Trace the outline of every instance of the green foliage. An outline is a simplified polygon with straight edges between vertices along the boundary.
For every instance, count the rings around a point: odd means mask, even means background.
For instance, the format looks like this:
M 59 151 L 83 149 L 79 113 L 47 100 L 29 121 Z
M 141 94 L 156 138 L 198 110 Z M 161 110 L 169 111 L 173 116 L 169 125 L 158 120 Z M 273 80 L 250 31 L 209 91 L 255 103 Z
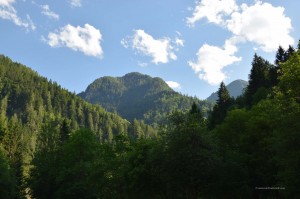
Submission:
M 216 128 L 214 127 L 219 124 L 223 121 L 227 114 L 227 112 L 232 105 L 233 104 L 233 100 L 230 96 L 228 91 L 223 82 L 220 85 L 218 92 L 218 97 L 217 102 L 209 116 L 209 120 L 208 125 L 210 129 Z
M 216 186 L 215 182 L 218 165 L 218 156 L 216 148 L 211 137 L 206 129 L 204 121 L 199 121 L 199 112 L 195 106 L 192 106 L 192 108 L 188 114 L 176 113 L 171 118 L 171 124 L 166 133 L 165 141 L 166 149 L 165 148 L 166 158 L 164 167 L 165 177 L 167 181 L 167 198 L 199 198 L 208 195 L 214 195 L 212 191 Z
M 300 159 L 299 158 L 300 149 L 298 144 L 300 128 L 299 124 L 300 116 L 300 104 L 298 100 L 299 92 L 298 81 L 299 83 L 298 73 L 300 66 L 299 55 L 294 53 L 285 63 L 280 64 L 282 72 L 278 86 L 274 89 L 275 93 L 273 97 L 265 100 L 257 101 L 257 104 L 248 110 L 239 109 L 231 111 L 223 123 L 214 130 L 214 134 L 219 141 L 224 163 L 223 165 L 231 164 L 235 165 L 236 170 L 240 172 L 240 175 L 233 178 L 229 181 L 229 185 L 233 186 L 231 189 L 244 190 L 250 198 L 298 198 L 300 195 L 298 188 L 300 184 L 298 172 Z M 275 190 L 265 190 L 255 189 L 255 187 L 280 187 L 283 189 Z M 238 183 L 239 187 L 234 186 L 234 181 Z M 231 174 L 228 176 L 232 177 L 235 175 Z
M 102 142 L 111 142 L 115 136 L 121 133 L 128 134 L 130 127 L 130 123 L 120 117 L 116 114 L 107 112 L 98 105 L 93 105 L 86 102 L 72 93 L 62 88 L 55 82 L 49 81 L 27 67 L 15 62 L 4 56 L 0 56 L 0 145 L 8 159 L 12 171 L 16 179 L 16 186 L 17 197 L 26 197 L 26 188 L 25 179 L 30 178 L 30 170 L 33 164 L 38 166 L 41 170 L 31 171 L 31 175 L 40 175 L 44 177 L 39 181 L 31 182 L 33 187 L 45 183 L 45 187 L 39 190 L 34 188 L 33 195 L 43 195 L 43 193 L 49 193 L 50 198 L 53 191 L 53 185 L 55 181 L 53 177 L 56 171 L 47 170 L 44 165 L 51 165 L 57 157 L 56 152 L 60 147 L 68 138 L 72 131 L 77 130 L 81 127 L 89 128 L 94 132 L 98 140 Z M 156 134 L 155 130 L 144 124 L 141 128 L 142 133 L 150 137 Z M 52 151 L 47 150 L 51 147 Z M 47 182 L 43 179 L 49 179 Z M 143 125 L 139 123 L 136 125 Z
M 61 144 L 59 139 L 60 137 L 59 121 L 54 120 L 53 118 L 49 118 L 42 127 L 42 129 L 37 138 L 37 143 L 36 150 L 34 154 L 34 157 L 31 163 L 33 166 L 30 171 L 30 177 L 27 183 L 31 191 L 31 195 L 37 198 L 54 198 L 54 192 L 58 187 L 56 184 L 56 177 L 58 174 L 59 152 L 58 152 L 61 147 Z
M 259 88 L 263 87 L 266 89 L 265 92 L 268 88 L 272 87 L 272 83 L 270 75 L 270 71 L 273 67 L 269 62 L 265 60 L 261 57 L 255 54 L 252 63 L 252 68 L 249 77 L 249 84 L 247 88 L 245 93 L 246 103 L 249 107 L 255 104 L 255 101 L 258 101 L 262 99 L 253 99 L 254 94 L 255 95 Z M 264 94 L 260 93 L 260 94 L 256 96 L 264 96 L 268 94 Z M 260 92 L 262 91 L 261 89 Z
M 82 129 L 77 131 L 70 136 L 70 138 L 62 148 L 61 160 L 59 167 L 58 176 L 57 174 L 56 182 L 59 186 L 57 190 L 55 190 L 55 197 L 58 198 L 97 198 L 97 184 L 94 184 L 93 179 L 94 170 L 97 168 L 96 162 L 94 162 L 97 158 L 99 151 L 96 137 L 90 130 Z
M 276 66 L 278 66 L 281 64 L 279 63 L 284 63 L 287 59 L 288 58 L 287 55 L 286 51 L 280 46 L 279 46 L 278 50 L 277 50 L 275 62 Z
M 103 77 L 96 80 L 87 87 L 86 91 L 79 94 L 79 96 L 88 101 L 95 104 L 99 104 L 109 111 L 116 112 L 131 122 L 135 119 L 142 120 L 147 124 L 159 124 L 166 123 L 166 118 L 169 113 L 174 110 L 180 110 L 184 111 L 188 110 L 193 102 L 195 102 L 206 112 L 211 107 L 211 103 L 205 101 L 201 101 L 196 98 L 185 96 L 172 90 L 161 78 L 152 78 L 147 75 L 143 75 L 139 73 L 129 73 L 122 77 L 112 78 L 114 77 Z
M 5 199 L 9 199 L 14 198 L 16 193 L 15 186 L 15 180 L 12 169 L 11 168 L 7 159 L 6 158 L 5 154 L 1 151 L 4 151 L 0 148 L 0 189 L 0 198 Z
M 300 84 L 299 86 L 300 78 L 300 55 L 298 54 L 293 54 L 295 55 L 291 56 L 289 60 L 281 65 L 283 74 L 280 78 L 280 82 L 278 86 L 280 92 L 288 97 L 298 101 L 299 103 L 300 101 Z
M 125 133 L 129 123 L 118 116 L 107 112 L 99 106 L 90 104 L 84 101 L 75 95 L 62 88 L 55 82 L 49 81 L 45 78 L 41 77 L 30 69 L 20 64 L 12 62 L 9 58 L 2 56 L 0 59 L 0 70 L 1 90 L 0 94 L 1 106 L 1 117 L 9 118 L 16 114 L 17 118 L 21 120 L 24 125 L 28 126 L 31 131 L 39 131 L 40 127 L 46 117 L 55 117 L 58 119 L 66 118 L 71 120 L 70 128 L 75 130 L 79 127 L 86 127 L 98 134 L 111 130 L 113 135 L 117 134 L 121 125 Z M 104 136 L 103 141 L 108 139 L 108 137 Z

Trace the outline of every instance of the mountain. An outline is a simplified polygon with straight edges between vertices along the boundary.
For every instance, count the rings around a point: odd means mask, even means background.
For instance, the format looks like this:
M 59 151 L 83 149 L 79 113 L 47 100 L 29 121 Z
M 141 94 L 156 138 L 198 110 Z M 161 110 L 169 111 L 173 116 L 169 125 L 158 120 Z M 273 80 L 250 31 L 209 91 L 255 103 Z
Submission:
M 132 133 L 133 125 L 137 126 L 141 129 L 143 134 L 147 134 L 153 131 L 141 122 L 137 122 L 131 125 L 128 121 L 122 118 L 118 114 L 108 112 L 99 105 L 94 105 L 85 101 L 79 97 L 63 88 L 55 82 L 50 81 L 40 75 L 24 65 L 14 62 L 7 57 L 0 55 L 0 137 L 3 129 L 9 129 L 7 126 L 11 120 L 17 121 L 17 123 L 24 127 L 24 131 L 33 132 L 40 132 L 43 126 L 49 121 L 54 121 L 59 124 L 63 121 L 70 123 L 70 129 L 75 130 L 82 128 L 87 128 L 92 130 L 98 137 L 102 141 L 111 141 L 113 136 L 122 133 Z
M 235 80 L 226 86 L 227 90 L 228 89 L 230 96 L 235 98 L 243 94 L 244 89 L 248 86 L 248 82 L 244 80 Z M 215 102 L 218 98 L 218 96 L 217 92 L 213 92 L 207 99 L 207 101 Z
M 84 92 L 77 94 L 85 100 L 94 104 L 99 104 L 107 110 L 112 112 L 116 112 L 123 117 L 130 121 L 136 118 L 137 119 L 144 120 L 147 124 L 159 123 L 164 120 L 165 116 L 170 112 L 174 110 L 186 110 L 190 109 L 192 103 L 195 102 L 205 111 L 211 107 L 209 102 L 199 100 L 195 97 L 186 96 L 174 91 L 167 85 L 165 81 L 157 77 L 153 77 L 135 72 L 124 75 L 123 77 L 102 77 L 97 79 L 87 87 L 87 88 Z

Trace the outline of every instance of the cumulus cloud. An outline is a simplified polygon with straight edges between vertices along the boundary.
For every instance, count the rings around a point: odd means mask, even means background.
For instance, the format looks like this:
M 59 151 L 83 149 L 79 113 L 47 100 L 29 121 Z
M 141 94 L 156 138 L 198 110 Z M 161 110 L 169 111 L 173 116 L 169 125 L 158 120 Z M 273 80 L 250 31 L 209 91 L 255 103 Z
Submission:
M 242 4 L 241 6 L 236 5 L 235 0 L 203 0 L 198 2 L 193 12 L 192 17 L 187 18 L 187 25 L 192 26 L 198 21 L 205 18 L 210 22 L 222 27 L 225 28 L 232 33 L 232 36 L 226 40 L 224 45 L 222 48 L 205 44 L 198 50 L 196 62 L 189 61 L 188 63 L 199 77 L 211 84 L 218 84 L 226 78 L 226 74 L 221 70 L 225 67 L 241 60 L 241 58 L 234 55 L 238 50 L 238 45 L 242 42 L 249 42 L 253 43 L 261 49 L 266 52 L 276 51 L 279 45 L 286 47 L 293 44 L 294 40 L 290 35 L 291 29 L 292 31 L 291 19 L 285 16 L 283 7 L 275 7 L 269 3 L 264 3 L 260 1 L 256 0 L 253 5 Z
M 14 0 L 0 0 L 0 6 L 10 6 L 13 2 L 14 4 Z
M 182 44 L 183 46 L 183 41 L 179 39 L 177 41 L 173 41 L 169 38 L 167 37 L 158 39 L 154 39 L 150 34 L 148 34 L 143 30 L 134 30 L 134 35 L 121 40 L 121 44 L 126 48 L 130 47 L 138 53 L 146 56 L 150 56 L 152 58 L 152 62 L 156 64 L 161 63 L 167 63 L 171 60 L 176 60 L 177 57 L 174 52 L 178 50 L 177 46 Z
M 69 24 L 65 26 L 54 32 L 50 32 L 47 39 L 45 39 L 48 44 L 52 47 L 67 47 L 75 51 L 79 51 L 84 53 L 85 55 L 97 57 L 101 58 L 103 54 L 103 51 L 100 44 L 102 40 L 102 36 L 100 30 L 99 30 L 92 26 L 88 24 L 85 24 L 83 28 L 79 26 L 75 27 Z
M 81 7 L 82 5 L 81 0 L 69 0 L 69 2 L 72 8 L 73 7 Z
M 232 33 L 234 37 L 238 37 L 242 41 L 252 42 L 258 45 L 263 51 L 268 52 L 277 50 L 278 46 L 288 47 L 288 45 L 293 44 L 294 40 L 290 35 L 291 29 L 292 31 L 291 19 L 285 16 L 283 7 L 275 7 L 269 3 L 264 3 L 258 0 L 252 5 L 243 4 L 239 6 L 235 4 L 235 0 L 203 0 L 198 2 L 194 10 L 192 17 L 187 18 L 187 25 L 193 25 L 198 21 L 205 18 L 210 22 L 211 22 L 226 28 Z
M 0 18 L 11 21 L 16 25 L 19 26 L 26 28 L 26 30 L 35 30 L 36 28 L 29 15 L 27 13 L 26 18 L 27 19 L 21 19 L 18 15 L 16 10 L 13 6 L 12 4 L 16 1 L 12 0 L 0 0 Z
M 230 15 L 230 14 L 238 9 L 238 7 L 235 2 L 235 0 L 201 0 L 203 1 L 198 1 L 196 6 L 194 9 L 192 16 L 187 18 L 187 24 L 190 26 L 194 26 L 195 23 L 200 20 L 204 18 L 208 18 L 206 19 L 211 23 L 222 24 L 226 21 L 224 21 L 224 17 Z
M 59 19 L 59 15 L 54 12 L 50 9 L 49 5 L 41 5 L 42 11 L 41 13 L 50 18 L 56 19 L 57 20 Z
M 290 31 L 292 30 L 291 19 L 285 16 L 283 7 L 275 7 L 268 3 L 262 3 L 261 1 L 257 1 L 254 5 L 250 6 L 242 4 L 240 12 L 235 12 L 231 15 L 231 19 L 227 20 L 227 28 L 235 35 L 241 37 L 250 42 L 253 42 L 259 46 L 264 52 L 269 52 L 277 50 L 278 46 L 289 47 L 287 46 L 294 43 L 294 39 L 290 35 Z
M 220 83 L 222 81 L 226 79 L 226 75 L 222 70 L 223 68 L 236 62 L 237 62 L 241 61 L 241 57 L 237 57 L 233 55 L 237 50 L 232 42 L 233 41 L 227 40 L 223 48 L 218 47 L 205 44 L 198 50 L 197 55 L 197 61 L 195 62 L 189 61 L 188 63 L 199 77 L 199 78 L 204 80 L 208 82 L 208 83 L 212 85 L 216 85 Z
M 177 82 L 173 81 L 166 81 L 166 82 L 170 88 L 175 89 L 181 89 L 181 85 Z

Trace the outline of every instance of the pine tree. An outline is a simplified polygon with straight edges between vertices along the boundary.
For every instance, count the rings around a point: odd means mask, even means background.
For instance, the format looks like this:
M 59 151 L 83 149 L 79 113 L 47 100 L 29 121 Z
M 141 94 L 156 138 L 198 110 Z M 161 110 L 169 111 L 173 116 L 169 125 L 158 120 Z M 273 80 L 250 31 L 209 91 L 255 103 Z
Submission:
M 0 198 L 3 199 L 10 199 L 15 197 L 16 195 L 16 182 L 15 177 L 13 174 L 12 168 L 10 166 L 6 156 L 2 150 L 1 146 L 0 149 L 0 183 Z
M 280 46 L 279 46 L 278 50 L 277 50 L 275 62 L 276 66 L 278 67 L 280 63 L 285 62 L 287 58 L 286 55 L 287 55 L 285 50 Z
M 270 77 L 272 85 L 272 86 L 276 86 L 279 82 L 279 78 L 278 78 L 282 73 L 280 65 L 280 63 L 284 63 L 287 59 L 287 53 L 280 45 L 277 51 L 274 63 L 275 63 L 275 67 L 271 68 L 270 71 Z
M 61 143 L 63 144 L 69 137 L 71 133 L 71 121 L 67 119 L 64 119 L 60 128 L 60 136 L 59 138 Z
M 217 103 L 218 107 L 222 110 L 226 110 L 231 101 L 231 96 L 230 98 L 229 92 L 226 87 L 224 83 L 222 82 L 221 81 L 220 87 L 218 91 L 218 98 Z
M 288 50 L 286 52 L 286 60 L 284 61 L 286 61 L 294 54 L 295 50 L 291 45 L 289 45 Z
M 0 102 L 0 130 L 3 129 L 5 129 L 7 126 L 8 121 L 7 116 L 7 110 L 8 102 L 8 98 L 7 96 L 3 98 Z
M 233 103 L 233 99 L 231 98 L 227 89 L 224 83 L 222 81 L 221 83 L 218 92 L 218 99 L 216 104 L 211 113 L 209 117 L 209 128 L 212 129 L 217 125 L 221 123 L 225 118 L 230 107 Z
M 252 106 L 254 102 L 254 96 L 256 93 L 260 88 L 264 88 L 266 89 L 272 87 L 270 76 L 270 72 L 269 72 L 272 67 L 270 63 L 262 58 L 262 57 L 256 55 L 255 53 L 252 63 L 252 68 L 249 77 L 249 84 L 247 88 L 245 93 L 246 101 L 246 105 L 248 106 Z

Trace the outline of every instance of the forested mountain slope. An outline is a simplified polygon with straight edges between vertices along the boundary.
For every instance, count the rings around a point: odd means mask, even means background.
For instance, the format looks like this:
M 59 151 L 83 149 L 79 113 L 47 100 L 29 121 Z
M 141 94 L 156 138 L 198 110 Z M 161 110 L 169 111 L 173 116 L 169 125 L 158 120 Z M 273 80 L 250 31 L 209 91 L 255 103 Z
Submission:
M 199 105 L 204 112 L 211 108 L 211 103 L 197 99 L 196 97 L 191 97 L 183 95 L 173 90 L 160 78 L 155 77 L 155 78 L 135 72 L 133 72 L 121 77 L 104 77 L 97 79 L 91 84 L 87 88 L 84 92 L 80 93 L 79 96 L 88 101 L 95 104 L 99 104 L 109 111 L 116 112 L 131 122 L 134 118 L 144 120 L 147 124 L 159 123 L 163 122 L 166 115 L 174 110 L 181 110 L 185 111 L 189 109 L 192 103 L 195 102 Z
M 13 118 L 17 120 L 23 125 L 27 127 L 29 132 L 38 132 L 41 126 L 47 119 L 51 118 L 59 121 L 66 119 L 70 124 L 70 128 L 74 130 L 78 129 L 82 127 L 90 129 L 97 134 L 102 141 L 111 140 L 114 135 L 121 133 L 127 133 L 130 126 L 129 122 L 123 119 L 116 114 L 107 112 L 98 105 L 93 105 L 85 101 L 63 88 L 55 82 L 50 81 L 23 65 L 15 62 L 4 56 L 0 56 L 0 100 L 1 104 L 0 108 L 1 118 L 1 129 L 5 128 L 6 123 Z

